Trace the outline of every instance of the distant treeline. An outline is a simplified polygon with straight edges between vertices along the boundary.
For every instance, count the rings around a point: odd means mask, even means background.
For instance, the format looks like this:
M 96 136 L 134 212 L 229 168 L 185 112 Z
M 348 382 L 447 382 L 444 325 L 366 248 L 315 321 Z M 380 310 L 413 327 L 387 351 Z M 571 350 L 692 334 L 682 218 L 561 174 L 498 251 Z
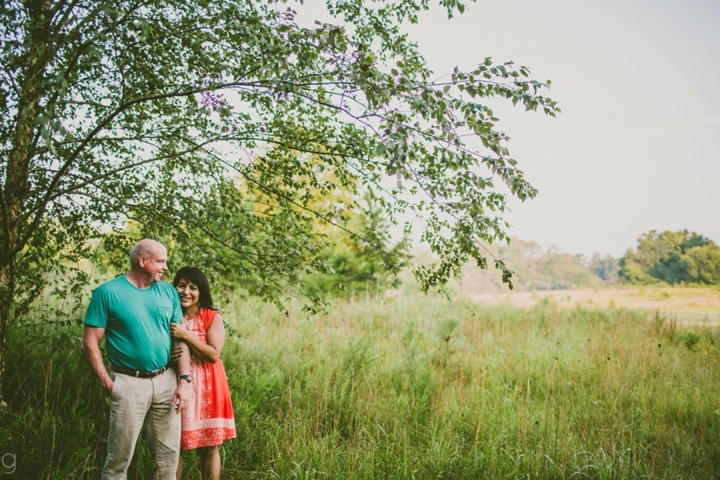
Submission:
M 644 285 L 665 283 L 670 285 L 683 284 L 720 284 L 720 248 L 711 240 L 699 234 L 685 230 L 678 232 L 665 231 L 661 233 L 651 231 L 639 237 L 637 248 L 630 248 L 623 257 L 617 258 L 607 255 L 595 254 L 591 257 L 564 253 L 554 246 L 544 250 L 535 242 L 513 238 L 510 244 L 491 248 L 491 253 L 504 261 L 515 273 L 515 290 L 555 290 L 575 288 L 593 288 L 621 284 Z M 461 279 L 454 286 L 465 293 L 479 292 L 483 293 L 506 291 L 496 271 L 484 271 L 472 265 L 466 265 Z
M 514 286 L 516 291 L 538 290 L 557 290 L 575 288 L 595 288 L 618 283 L 619 260 L 609 255 L 596 254 L 589 258 L 583 255 L 573 255 L 562 252 L 554 246 L 544 250 L 538 243 L 513 238 L 508 245 L 490 247 L 491 253 L 504 261 L 514 272 Z M 491 268 L 487 271 L 482 270 L 471 264 L 464 266 L 462 278 L 455 283 L 455 288 L 466 293 L 486 293 L 507 291 L 497 272 Z
M 699 234 L 685 230 L 676 232 L 666 231 L 659 233 L 654 230 L 640 236 L 636 250 L 629 249 L 619 262 L 619 278 L 624 282 L 632 284 L 651 284 L 661 282 L 672 284 L 720 284 L 720 248 L 711 240 Z
M 513 281 L 515 291 L 542 290 L 560 290 L 576 288 L 597 288 L 621 284 L 633 285 L 666 284 L 720 284 L 720 248 L 711 240 L 699 234 L 685 230 L 680 232 L 665 231 L 661 233 L 651 231 L 640 236 L 636 248 L 629 248 L 624 256 L 616 258 L 610 255 L 595 254 L 589 257 L 564 253 L 554 246 L 544 250 L 538 243 L 513 238 L 509 244 L 495 244 L 489 247 L 489 253 L 502 260 L 514 272 Z M 333 296 L 361 293 L 367 291 L 376 292 L 397 287 L 401 279 L 410 280 L 409 275 L 393 276 L 404 266 L 409 242 L 407 238 L 394 245 L 390 240 L 388 224 L 379 211 L 369 204 L 367 210 L 354 216 L 352 228 L 361 235 L 351 236 L 346 230 L 336 229 L 327 232 L 334 247 L 328 250 L 324 259 L 328 266 L 328 274 L 305 275 L 302 280 L 308 293 Z M 451 288 L 468 294 L 506 292 L 508 287 L 502 282 L 502 275 L 496 269 L 483 270 L 470 262 L 462 269 L 462 275 L 451 283 Z M 434 261 L 427 252 L 410 260 L 422 264 Z

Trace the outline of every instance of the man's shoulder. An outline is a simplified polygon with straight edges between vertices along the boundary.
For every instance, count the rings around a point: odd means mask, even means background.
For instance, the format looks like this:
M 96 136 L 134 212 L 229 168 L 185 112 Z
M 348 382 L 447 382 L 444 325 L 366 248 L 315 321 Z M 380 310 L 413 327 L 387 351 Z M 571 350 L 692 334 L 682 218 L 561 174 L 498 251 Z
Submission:
M 91 299 L 84 319 L 84 323 L 92 326 L 101 326 L 105 329 L 107 313 L 117 304 L 118 300 L 123 297 L 122 284 L 123 282 L 127 283 L 123 276 L 117 278 L 103 283 L 97 286 L 93 291 Z
M 99 285 L 95 288 L 94 292 L 101 293 L 105 293 L 115 291 L 124 288 L 128 282 L 126 280 L 124 274 L 116 278 L 105 282 Z
M 156 286 L 160 292 L 174 294 L 176 293 L 175 287 L 164 281 L 161 280 L 154 283 L 155 287 Z

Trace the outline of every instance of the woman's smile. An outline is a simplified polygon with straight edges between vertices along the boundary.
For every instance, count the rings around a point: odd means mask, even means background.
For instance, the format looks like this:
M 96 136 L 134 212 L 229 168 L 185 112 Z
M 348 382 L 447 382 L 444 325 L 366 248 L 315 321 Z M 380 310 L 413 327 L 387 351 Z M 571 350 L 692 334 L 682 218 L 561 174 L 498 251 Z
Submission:
M 176 289 L 180 297 L 181 305 L 184 310 L 197 306 L 200 296 L 199 289 L 197 285 L 186 280 L 183 279 L 176 284 Z

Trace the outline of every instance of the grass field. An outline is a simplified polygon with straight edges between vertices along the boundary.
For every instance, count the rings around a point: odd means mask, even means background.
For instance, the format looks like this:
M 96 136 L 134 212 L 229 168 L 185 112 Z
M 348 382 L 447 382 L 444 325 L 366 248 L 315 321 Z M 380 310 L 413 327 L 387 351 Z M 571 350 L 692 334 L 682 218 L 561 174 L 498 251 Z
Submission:
M 466 299 L 447 300 L 439 297 L 407 293 L 391 298 L 335 302 L 328 314 L 306 317 L 294 303 L 285 312 L 252 299 L 238 298 L 223 311 L 234 330 L 223 354 L 233 396 L 239 438 L 222 446 L 224 478 L 302 479 L 427 478 L 586 478 L 609 479 L 632 478 L 703 479 L 720 478 L 720 334 L 714 326 L 682 325 L 667 314 L 578 302 L 567 306 L 538 294 L 533 306 L 485 305 Z M 5 386 L 12 413 L 4 414 L 0 431 L 0 452 L 15 454 L 18 478 L 97 478 L 105 450 L 107 402 L 79 354 L 80 325 L 53 330 L 25 326 L 10 338 L 10 356 Z M 129 478 L 149 478 L 150 457 L 142 440 Z M 195 456 L 186 455 L 185 478 L 199 478 Z
M 616 288 L 559 290 L 524 292 L 514 292 L 507 294 L 490 294 L 468 295 L 474 301 L 487 305 L 507 304 L 524 308 L 532 307 L 540 300 L 547 299 L 564 308 L 571 308 L 576 306 L 602 308 L 615 308 L 620 307 L 636 310 L 657 311 L 684 324 L 697 324 L 720 325 L 720 288 L 700 288 L 647 286 L 649 287 L 634 287 Z

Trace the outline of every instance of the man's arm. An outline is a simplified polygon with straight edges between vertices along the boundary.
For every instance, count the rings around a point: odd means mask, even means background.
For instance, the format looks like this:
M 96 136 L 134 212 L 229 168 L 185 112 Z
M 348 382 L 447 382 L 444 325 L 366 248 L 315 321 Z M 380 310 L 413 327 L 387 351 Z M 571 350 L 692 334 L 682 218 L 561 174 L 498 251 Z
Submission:
M 100 342 L 104 336 L 105 328 L 96 327 L 84 324 L 83 339 L 81 349 L 84 357 L 106 393 L 110 394 L 114 387 L 114 382 L 110 377 L 104 365 L 100 348 Z
M 192 395 L 191 386 L 185 379 L 179 379 L 177 387 L 173 395 L 172 404 L 177 406 L 175 407 L 178 414 L 189 405 Z M 190 358 L 189 347 L 184 342 L 173 339 L 173 346 L 181 348 L 181 353 L 178 362 L 178 378 L 183 375 L 190 375 Z

